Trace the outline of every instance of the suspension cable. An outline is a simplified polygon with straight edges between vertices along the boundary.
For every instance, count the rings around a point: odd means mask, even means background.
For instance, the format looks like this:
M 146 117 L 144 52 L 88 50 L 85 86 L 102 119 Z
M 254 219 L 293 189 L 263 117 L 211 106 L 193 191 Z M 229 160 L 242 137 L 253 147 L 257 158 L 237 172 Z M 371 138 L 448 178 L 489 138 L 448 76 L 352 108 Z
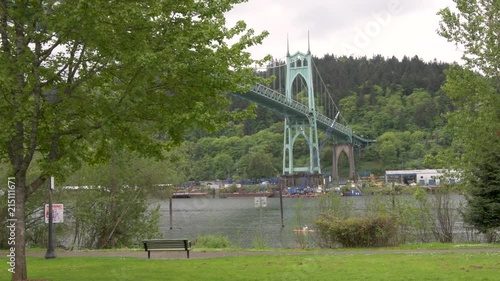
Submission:
M 315 72 L 318 73 L 319 78 L 321 81 L 321 83 L 324 87 L 332 104 L 334 105 L 335 110 L 337 110 L 337 112 L 340 112 L 339 108 L 337 106 L 333 100 L 332 95 L 329 90 L 321 76 L 320 74 L 319 76 L 319 71 L 316 65 L 313 60 L 313 64 Z M 340 118 L 343 120 L 344 124 L 348 124 L 344 117 L 341 114 Z

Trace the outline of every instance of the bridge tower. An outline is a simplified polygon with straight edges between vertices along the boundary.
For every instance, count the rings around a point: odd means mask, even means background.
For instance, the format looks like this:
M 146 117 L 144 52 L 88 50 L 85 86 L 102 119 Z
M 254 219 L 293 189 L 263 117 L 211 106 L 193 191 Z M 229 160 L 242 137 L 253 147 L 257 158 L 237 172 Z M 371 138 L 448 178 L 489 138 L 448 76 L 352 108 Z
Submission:
M 307 54 L 297 52 L 290 56 L 288 43 L 287 41 L 286 72 L 286 83 L 285 87 L 286 93 L 286 98 L 292 99 L 292 86 L 295 80 L 299 78 L 303 79 L 305 86 L 303 90 L 307 90 L 307 100 L 308 112 L 307 119 L 289 116 L 285 116 L 284 127 L 283 166 L 283 175 L 287 174 L 291 175 L 297 172 L 317 173 L 321 174 L 318 139 L 317 120 L 317 113 L 315 107 L 313 78 L 312 65 L 312 57 L 309 45 Z M 293 154 L 295 142 L 299 136 L 304 137 L 309 150 L 309 165 L 305 167 L 295 167 Z

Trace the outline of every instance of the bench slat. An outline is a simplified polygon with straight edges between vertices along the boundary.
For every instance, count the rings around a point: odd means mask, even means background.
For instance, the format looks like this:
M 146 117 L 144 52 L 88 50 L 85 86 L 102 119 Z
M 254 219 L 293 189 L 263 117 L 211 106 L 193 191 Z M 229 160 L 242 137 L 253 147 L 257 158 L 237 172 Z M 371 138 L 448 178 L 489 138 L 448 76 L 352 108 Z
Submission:
M 187 251 L 187 258 L 189 258 L 189 252 L 191 249 L 191 242 L 187 239 L 152 239 L 148 240 L 144 240 L 143 242 L 145 250 L 148 252 L 148 258 L 150 258 L 150 252 L 153 251 L 183 251 L 183 250 Z

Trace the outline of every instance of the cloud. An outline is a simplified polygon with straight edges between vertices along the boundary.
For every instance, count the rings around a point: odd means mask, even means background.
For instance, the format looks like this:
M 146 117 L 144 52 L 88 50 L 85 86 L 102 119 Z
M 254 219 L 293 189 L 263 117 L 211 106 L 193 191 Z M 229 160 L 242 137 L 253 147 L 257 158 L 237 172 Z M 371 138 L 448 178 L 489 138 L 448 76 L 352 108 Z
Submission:
M 308 47 L 308 32 L 310 36 L 310 46 L 313 54 L 320 57 L 326 54 L 364 56 L 370 57 L 376 54 L 380 54 L 387 57 L 395 56 L 401 58 L 406 55 L 411 57 L 417 55 L 427 60 L 437 59 L 444 61 L 451 61 L 458 60 L 460 56 L 452 44 L 447 42 L 436 34 L 439 19 L 436 13 L 440 9 L 453 4 L 452 0 L 439 1 L 429 0 L 414 1 L 392 0 L 352 0 L 348 1 L 332 0 L 251 0 L 246 3 L 236 5 L 234 10 L 228 13 L 228 24 L 240 19 L 245 21 L 249 27 L 259 32 L 266 30 L 271 33 L 261 46 L 252 47 L 250 50 L 257 59 L 269 54 L 280 59 L 286 55 L 287 36 L 289 38 L 290 52 L 301 51 L 306 51 Z

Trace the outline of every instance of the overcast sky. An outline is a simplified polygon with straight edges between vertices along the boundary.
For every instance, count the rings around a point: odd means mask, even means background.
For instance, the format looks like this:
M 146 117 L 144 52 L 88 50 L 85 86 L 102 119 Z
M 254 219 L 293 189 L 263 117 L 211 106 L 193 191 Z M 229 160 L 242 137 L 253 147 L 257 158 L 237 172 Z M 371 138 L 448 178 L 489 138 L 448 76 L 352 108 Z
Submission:
M 430 61 L 434 60 L 446 62 L 460 61 L 461 51 L 456 48 L 454 44 L 439 36 L 436 32 L 439 26 L 440 17 L 435 14 L 441 9 L 447 7 L 454 7 L 454 2 L 450 0 L 422 0 L 418 1 L 406 0 L 289 0 L 250 0 L 246 3 L 237 5 L 227 16 L 228 25 L 233 25 L 238 20 L 245 20 L 248 28 L 252 28 L 258 33 L 266 29 L 270 34 L 261 45 L 248 49 L 256 60 L 268 54 L 276 58 L 285 58 L 287 49 L 287 35 L 289 39 L 290 53 L 298 51 L 306 52 L 308 47 L 307 39 L 309 31 L 311 53 L 318 57 L 322 57 L 326 54 L 333 54 L 337 56 L 347 55 L 371 57 L 377 53 L 385 57 L 395 56 L 400 59 L 405 55 L 411 57 L 418 55 L 423 61 Z

